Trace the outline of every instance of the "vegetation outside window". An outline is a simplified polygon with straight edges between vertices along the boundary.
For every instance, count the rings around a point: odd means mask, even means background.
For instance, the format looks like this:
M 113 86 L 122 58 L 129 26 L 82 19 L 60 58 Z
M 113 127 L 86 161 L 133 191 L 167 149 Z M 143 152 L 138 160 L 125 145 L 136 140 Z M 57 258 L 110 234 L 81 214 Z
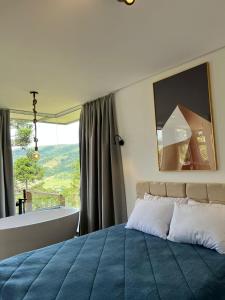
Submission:
M 38 123 L 38 129 L 39 149 L 41 156 L 40 160 L 36 161 L 32 159 L 32 154 L 34 150 L 33 143 L 33 126 L 31 121 L 17 120 L 11 119 L 11 134 L 13 151 L 14 171 L 14 182 L 16 199 L 21 198 L 23 189 L 27 190 L 31 199 L 29 199 L 33 210 L 52 207 L 62 205 L 79 208 L 80 205 L 79 190 L 80 183 L 79 150 L 79 122 L 70 123 L 66 125 L 60 124 Z

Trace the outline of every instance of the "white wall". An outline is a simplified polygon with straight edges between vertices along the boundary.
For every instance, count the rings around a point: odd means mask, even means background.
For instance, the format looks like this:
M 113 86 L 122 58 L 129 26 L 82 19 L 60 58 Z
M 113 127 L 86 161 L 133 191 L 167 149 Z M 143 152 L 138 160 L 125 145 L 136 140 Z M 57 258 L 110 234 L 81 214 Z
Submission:
M 116 93 L 116 104 L 119 132 L 121 136 L 125 139 L 125 145 L 122 149 L 123 162 L 127 201 L 128 213 L 130 213 L 134 205 L 136 192 L 135 189 L 136 182 L 142 180 L 164 181 L 205 182 L 225 182 L 225 48 L 211 54 L 186 64 L 162 73 L 123 89 Z M 193 171 L 171 172 L 162 172 L 158 171 L 157 145 L 155 123 L 153 88 L 153 82 L 157 81 L 179 72 L 207 61 L 210 63 L 213 113 L 215 133 L 216 147 L 218 163 L 218 171 Z

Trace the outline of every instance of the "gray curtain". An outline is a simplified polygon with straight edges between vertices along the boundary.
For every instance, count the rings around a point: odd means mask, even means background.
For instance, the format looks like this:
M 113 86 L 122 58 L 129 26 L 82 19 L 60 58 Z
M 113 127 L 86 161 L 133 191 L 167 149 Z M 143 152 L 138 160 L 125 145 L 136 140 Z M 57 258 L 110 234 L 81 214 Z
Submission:
M 10 216 L 15 214 L 14 186 L 13 185 L 13 173 L 12 152 L 11 146 L 10 129 L 10 114 L 8 110 L 0 110 L 0 218 Z
M 112 94 L 83 105 L 80 120 L 80 149 L 81 181 L 80 192 L 81 202 L 80 225 L 80 234 L 84 234 L 116 224 L 124 223 L 127 219 L 127 215 L 125 193 L 121 153 L 119 145 L 115 144 L 114 137 L 118 132 L 114 104 L 114 96 Z

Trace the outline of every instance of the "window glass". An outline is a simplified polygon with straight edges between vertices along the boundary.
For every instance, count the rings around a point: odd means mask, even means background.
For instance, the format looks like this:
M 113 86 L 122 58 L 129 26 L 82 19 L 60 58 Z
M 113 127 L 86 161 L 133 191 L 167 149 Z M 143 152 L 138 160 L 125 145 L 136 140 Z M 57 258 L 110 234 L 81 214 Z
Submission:
M 79 121 L 68 124 L 55 124 L 38 122 L 37 126 L 38 144 L 40 155 L 40 159 L 36 162 L 32 157 L 32 153 L 34 148 L 33 139 L 33 125 L 31 121 L 24 121 L 11 119 L 11 134 L 13 155 L 14 171 L 14 181 L 16 200 L 22 197 L 24 188 L 26 189 L 28 198 L 26 205 L 26 210 L 34 210 L 54 207 L 60 205 L 79 208 L 80 204 L 79 189 L 80 182 L 79 163 Z

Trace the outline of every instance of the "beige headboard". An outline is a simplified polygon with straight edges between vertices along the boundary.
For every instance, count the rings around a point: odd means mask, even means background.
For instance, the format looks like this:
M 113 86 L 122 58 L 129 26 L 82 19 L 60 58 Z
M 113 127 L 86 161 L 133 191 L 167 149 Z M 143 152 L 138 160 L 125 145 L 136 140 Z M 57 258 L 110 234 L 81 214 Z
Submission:
M 225 204 L 225 184 L 215 183 L 185 183 L 163 182 L 138 182 L 136 186 L 137 196 L 138 198 L 142 198 L 144 195 L 144 193 L 149 193 L 153 195 L 163 196 L 168 197 L 188 197 L 192 199 L 197 201 L 202 202 L 218 203 Z

